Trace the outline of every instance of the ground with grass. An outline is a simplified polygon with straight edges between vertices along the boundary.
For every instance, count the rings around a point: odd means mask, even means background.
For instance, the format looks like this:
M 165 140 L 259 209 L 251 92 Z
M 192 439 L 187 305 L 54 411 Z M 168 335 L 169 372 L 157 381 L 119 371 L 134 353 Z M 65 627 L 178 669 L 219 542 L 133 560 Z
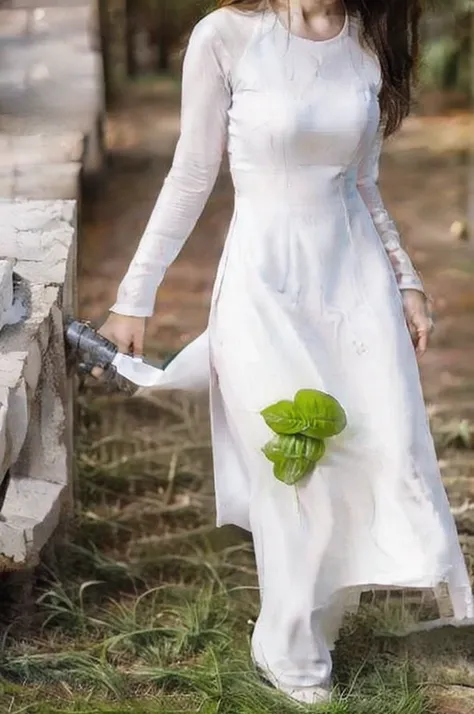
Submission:
M 258 593 L 249 535 L 232 528 L 215 530 L 208 420 L 206 402 L 173 395 L 144 401 L 106 393 L 94 385 L 82 385 L 79 396 L 76 498 L 76 517 L 65 537 L 46 553 L 29 592 L 25 582 L 4 579 L 1 585 L 5 628 L 0 643 L 0 712 L 39 714 L 133 714 L 289 714 L 305 710 L 261 685 L 248 660 L 248 644 L 258 607 Z M 383 169 L 383 190 L 429 287 L 437 298 L 438 325 L 432 350 L 423 365 L 423 380 L 445 482 L 458 520 L 463 546 L 471 567 L 474 544 L 472 407 L 474 392 L 474 365 L 471 361 L 474 254 L 469 244 L 454 241 L 449 226 L 465 212 L 466 166 L 463 160 L 469 133 L 468 118 L 458 115 L 451 118 L 414 118 L 388 148 Z M 402 634 L 433 606 L 418 594 L 368 593 L 358 617 L 347 620 L 335 656 L 336 695 L 333 703 L 321 711 L 331 714 L 464 714 L 474 711 L 474 631 L 469 628 Z M 83 316 L 99 319 L 113 301 L 116 284 L 130 258 L 168 166 L 177 130 L 177 88 L 171 82 L 139 87 L 110 119 L 109 139 L 112 150 L 110 177 L 100 194 L 86 202 L 80 260 L 81 309 Z M 232 206 L 230 180 L 225 169 L 195 234 L 170 272 L 160 293 L 158 315 L 149 323 L 148 348 L 154 356 L 176 350 L 204 328 L 214 273 Z

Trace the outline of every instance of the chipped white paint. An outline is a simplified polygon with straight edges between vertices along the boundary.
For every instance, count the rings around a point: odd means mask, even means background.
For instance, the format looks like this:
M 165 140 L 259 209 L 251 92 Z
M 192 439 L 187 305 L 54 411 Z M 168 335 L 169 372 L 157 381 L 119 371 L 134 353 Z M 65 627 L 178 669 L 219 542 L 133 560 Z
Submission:
M 24 278 L 36 284 L 39 270 L 44 284 L 61 284 L 66 273 L 66 265 L 69 255 L 68 249 L 73 239 L 75 228 L 71 220 L 74 210 L 74 202 L 54 201 L 49 202 L 33 201 L 0 201 L 0 255 L 15 261 L 15 271 Z
M 18 290 L 19 297 L 28 308 L 25 320 L 19 324 L 4 327 L 0 332 L 0 483 L 6 476 L 6 495 L 0 506 L 0 568 L 13 568 L 33 563 L 58 524 L 62 507 L 70 496 L 72 448 L 71 392 L 66 373 L 62 320 L 64 307 L 69 310 L 73 304 L 75 257 L 75 203 L 71 201 L 0 201 L 0 256 L 9 257 L 10 277 L 12 264 L 20 279 Z

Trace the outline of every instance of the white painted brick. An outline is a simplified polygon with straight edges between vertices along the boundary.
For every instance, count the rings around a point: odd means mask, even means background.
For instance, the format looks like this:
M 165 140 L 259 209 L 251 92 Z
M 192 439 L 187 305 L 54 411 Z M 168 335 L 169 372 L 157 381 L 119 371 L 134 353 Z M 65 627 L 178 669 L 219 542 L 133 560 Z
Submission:
M 7 522 L 14 517 L 25 517 L 35 522 L 42 521 L 50 512 L 60 497 L 63 489 L 62 485 L 40 480 L 29 480 L 25 478 L 12 478 L 7 490 L 2 511 L 3 520 Z
M 79 131 L 72 131 L 62 134 L 54 133 L 16 136 L 9 134 L 0 134 L 0 167 L 11 168 L 28 167 L 31 171 L 31 167 L 41 165 L 47 168 L 52 164 L 67 164 L 71 162 L 81 162 L 84 152 L 84 134 Z
M 66 278 L 68 261 L 75 238 L 76 201 L 47 201 L 0 201 L 0 256 L 15 260 L 15 270 L 24 278 L 34 283 L 53 284 L 62 285 Z
M 53 163 L 49 165 L 23 166 L 16 169 L 13 190 L 15 198 L 23 198 L 45 200 L 57 198 L 67 200 L 73 200 L 78 196 L 81 167 L 80 163 Z
M 26 478 L 24 479 L 12 479 L 9 485 L 2 510 L 2 516 L 0 520 L 0 562 L 11 560 L 15 564 L 29 563 L 35 561 L 39 552 L 48 541 L 59 522 L 63 496 L 66 488 L 62 485 Z
M 8 522 L 0 520 L 0 570 L 4 569 L 7 570 L 12 569 L 16 566 L 26 563 L 27 559 L 27 550 L 26 533 L 30 531 L 34 528 L 34 522 L 24 518 L 13 518 Z

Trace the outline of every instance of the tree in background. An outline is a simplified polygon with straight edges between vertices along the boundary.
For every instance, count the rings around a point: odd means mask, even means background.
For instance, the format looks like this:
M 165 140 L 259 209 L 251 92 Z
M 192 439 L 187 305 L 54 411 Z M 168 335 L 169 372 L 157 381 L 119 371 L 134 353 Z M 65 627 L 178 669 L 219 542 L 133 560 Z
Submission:
M 114 102 L 122 87 L 127 76 L 126 45 L 126 25 L 127 27 L 125 0 L 96 0 L 96 18 L 103 62 L 106 103 L 108 107 Z
M 175 51 L 179 49 L 185 35 L 188 30 L 203 14 L 209 6 L 209 0 L 131 0 L 136 7 L 141 5 L 142 11 L 146 16 L 146 25 L 149 29 L 149 39 L 156 58 L 154 69 L 160 73 L 169 72 L 172 66 L 172 59 Z
M 127 77 L 135 77 L 145 71 L 164 72 L 170 71 L 174 54 L 179 48 L 186 33 L 205 11 L 209 5 L 209 0 L 97 0 L 97 9 L 95 21 L 100 29 L 95 34 L 100 35 L 100 43 L 102 51 L 108 104 L 112 103 L 120 92 Z M 151 67 L 143 67 L 139 44 L 148 44 L 149 53 L 155 56 Z
M 422 83 L 426 88 L 444 91 L 456 91 L 469 97 L 472 92 L 472 60 L 474 49 L 474 2 L 470 0 L 451 0 L 451 7 L 447 10 L 433 11 L 426 24 L 427 36 L 422 54 L 422 59 L 420 77 Z M 434 29 L 434 37 L 429 31 L 431 23 Z

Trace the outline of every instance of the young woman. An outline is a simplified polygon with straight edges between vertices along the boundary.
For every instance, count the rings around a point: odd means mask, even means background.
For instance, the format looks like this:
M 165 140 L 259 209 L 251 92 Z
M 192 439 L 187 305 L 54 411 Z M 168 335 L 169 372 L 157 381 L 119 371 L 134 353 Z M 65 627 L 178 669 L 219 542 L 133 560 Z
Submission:
M 215 284 L 208 330 L 172 362 L 166 386 L 187 388 L 201 382 L 210 384 L 218 526 L 231 523 L 253 532 L 261 593 L 261 610 L 252 638 L 252 658 L 270 682 L 302 703 L 328 700 L 331 680 L 331 655 L 343 614 L 355 605 L 364 588 L 434 588 L 447 583 L 456 621 L 474 616 L 471 588 L 441 479 L 425 412 L 416 357 L 425 351 L 431 324 L 422 283 L 403 248 L 376 186 L 382 139 L 395 131 L 408 112 L 419 13 L 417 0 L 266 0 L 226 0 L 194 27 L 184 61 L 181 135 L 170 172 L 102 332 L 127 352 L 141 354 L 146 317 L 152 315 L 157 288 L 193 228 L 214 185 L 224 149 L 228 151 L 235 190 L 235 210 Z M 294 488 L 278 481 L 262 449 L 271 434 L 260 412 L 275 401 L 292 399 L 299 389 L 319 389 L 335 397 L 345 408 L 348 427 L 330 443 L 318 467 Z

